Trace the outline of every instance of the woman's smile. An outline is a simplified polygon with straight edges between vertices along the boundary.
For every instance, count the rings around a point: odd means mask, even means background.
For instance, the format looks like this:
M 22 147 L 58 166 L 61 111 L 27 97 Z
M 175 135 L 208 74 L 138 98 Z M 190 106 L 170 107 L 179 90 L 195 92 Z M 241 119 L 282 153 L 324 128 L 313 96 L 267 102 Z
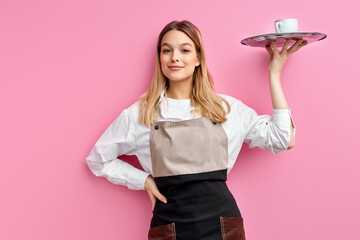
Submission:
M 169 66 L 169 70 L 170 69 L 174 71 L 177 71 L 182 69 L 185 67 L 179 66 Z

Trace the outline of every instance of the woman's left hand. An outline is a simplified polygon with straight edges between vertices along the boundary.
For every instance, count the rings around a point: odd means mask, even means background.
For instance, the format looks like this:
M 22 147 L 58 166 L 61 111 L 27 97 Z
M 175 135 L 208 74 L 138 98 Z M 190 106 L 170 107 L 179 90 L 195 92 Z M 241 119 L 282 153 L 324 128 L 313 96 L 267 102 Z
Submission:
M 280 73 L 289 55 L 297 51 L 308 43 L 306 40 L 297 40 L 288 50 L 287 48 L 290 41 L 290 39 L 287 39 L 281 51 L 279 52 L 276 45 L 276 41 L 269 40 L 266 46 L 266 50 L 268 51 L 270 57 L 269 64 L 269 70 L 272 71 Z

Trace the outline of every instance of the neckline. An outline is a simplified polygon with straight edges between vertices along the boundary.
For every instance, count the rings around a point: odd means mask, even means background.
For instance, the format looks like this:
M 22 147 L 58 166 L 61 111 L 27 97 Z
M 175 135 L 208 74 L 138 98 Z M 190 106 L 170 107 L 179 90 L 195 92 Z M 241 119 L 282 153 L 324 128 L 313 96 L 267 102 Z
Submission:
M 166 97 L 165 98 L 171 101 L 178 102 L 187 102 L 191 100 L 192 99 L 177 99 Z
M 170 101 L 179 102 L 187 102 L 191 100 L 190 98 L 188 99 L 176 99 L 169 97 L 165 95 L 166 93 L 166 89 L 168 88 L 164 88 L 161 95 L 163 97 L 170 100 Z
M 174 101 L 190 101 L 191 99 L 190 98 L 180 99 L 166 97 L 166 98 L 171 100 Z

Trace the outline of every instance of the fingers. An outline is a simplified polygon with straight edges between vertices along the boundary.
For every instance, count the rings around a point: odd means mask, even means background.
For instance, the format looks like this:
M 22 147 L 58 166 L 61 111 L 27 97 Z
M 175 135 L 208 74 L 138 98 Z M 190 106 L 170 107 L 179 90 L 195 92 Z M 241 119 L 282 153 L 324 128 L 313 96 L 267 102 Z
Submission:
M 277 45 L 276 44 L 276 40 L 273 40 L 272 45 L 274 55 L 275 54 L 279 53 L 278 52 Z
M 273 54 L 273 53 L 271 49 L 271 45 L 272 41 L 271 39 L 268 39 L 266 44 L 265 47 L 270 56 L 271 59 Z
M 273 53 L 270 46 L 267 46 L 265 47 L 270 56 L 271 59 L 273 54 Z
M 299 45 L 299 49 L 304 46 L 308 44 L 308 42 L 306 41 L 304 42 L 303 42 Z
M 154 196 L 152 200 L 151 198 L 152 206 L 152 210 L 154 210 L 156 203 L 156 199 Z
M 283 46 L 282 51 L 281 49 L 281 53 L 284 53 L 282 52 L 287 51 L 288 46 L 291 39 L 287 39 L 284 45 Z
M 156 198 L 152 193 L 150 196 L 152 204 L 152 209 L 153 211 L 156 203 Z
M 288 56 L 289 55 L 292 53 L 296 52 L 298 50 L 302 47 L 308 44 L 308 42 L 307 40 L 299 39 L 287 50 L 289 44 L 291 40 L 292 39 L 287 39 L 285 43 L 282 48 L 281 52 L 278 51 L 276 43 L 276 40 L 270 40 L 270 38 L 265 46 L 265 47 L 270 56 L 270 59 L 272 59 L 274 54 L 279 54 Z
M 153 211 L 156 203 L 156 198 L 154 194 L 152 193 L 151 189 L 147 189 L 148 194 L 150 198 L 152 205 L 152 209 Z
M 163 202 L 166 203 L 167 203 L 167 199 L 161 194 L 157 188 L 157 187 L 153 188 L 148 189 L 148 193 L 150 197 L 152 204 L 152 209 L 153 211 L 156 203 L 157 198 L 158 199 Z
M 157 187 L 156 183 L 154 179 L 150 174 L 149 176 L 146 180 L 145 185 L 145 189 L 147 190 L 148 194 L 149 195 L 152 202 L 152 203 L 153 210 L 156 202 L 156 199 L 158 199 L 163 202 L 166 203 L 167 203 L 167 199 L 161 194 Z
M 267 41 L 267 45 L 266 43 L 265 47 L 270 56 L 270 58 L 272 58 L 274 54 L 275 52 L 275 54 L 278 53 L 277 47 L 276 44 L 276 40 L 272 39 L 270 39 Z
M 161 201 L 165 203 L 167 203 L 167 198 L 166 200 L 165 196 L 162 195 L 157 188 L 155 189 L 153 189 L 152 193 L 154 194 L 156 198 L 157 198 Z
M 288 53 L 289 54 L 296 52 L 297 50 L 306 45 L 307 45 L 307 41 L 302 40 L 303 39 L 300 39 L 298 40 L 289 48 Z M 303 43 L 302 43 L 303 41 L 305 42 Z
M 268 39 L 266 43 L 266 47 L 269 47 L 271 45 L 272 41 L 272 39 Z
M 158 199 L 163 202 L 166 203 L 167 203 L 167 199 L 158 191 L 155 190 L 155 191 L 150 194 L 150 196 L 152 204 L 152 209 L 153 211 L 156 204 L 156 200 Z

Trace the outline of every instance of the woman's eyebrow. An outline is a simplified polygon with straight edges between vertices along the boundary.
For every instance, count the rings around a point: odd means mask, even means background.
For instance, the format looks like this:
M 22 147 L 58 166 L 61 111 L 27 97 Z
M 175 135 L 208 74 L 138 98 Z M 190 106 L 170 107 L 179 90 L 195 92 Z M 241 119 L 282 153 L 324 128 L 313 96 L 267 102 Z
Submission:
M 171 45 L 167 43 L 163 43 L 161 46 L 161 47 L 166 46 L 171 46 Z M 180 46 L 184 45 L 188 45 L 192 47 L 193 46 L 189 43 L 184 43 L 180 44 Z

